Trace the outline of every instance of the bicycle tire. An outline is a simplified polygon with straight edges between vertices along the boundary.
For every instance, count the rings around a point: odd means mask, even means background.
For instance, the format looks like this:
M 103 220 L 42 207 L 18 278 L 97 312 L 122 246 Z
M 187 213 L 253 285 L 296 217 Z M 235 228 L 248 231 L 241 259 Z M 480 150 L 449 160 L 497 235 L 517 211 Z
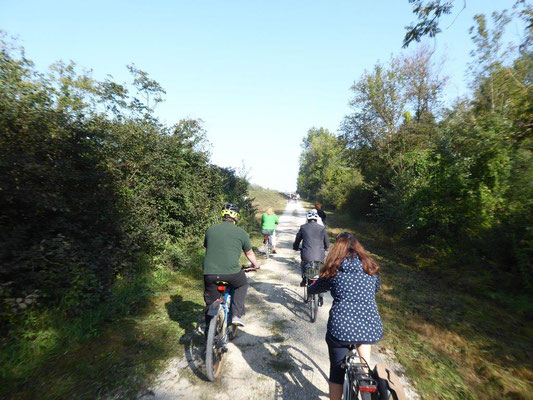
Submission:
M 306 303 L 307 304 L 309 300 L 308 297 L 308 287 L 307 283 L 306 283 L 303 288 L 304 293 L 303 296 L 304 303 Z
M 361 392 L 360 390 L 359 394 L 360 396 L 360 400 L 372 400 L 372 394 L 369 392 Z
M 235 325 L 230 325 L 230 327 L 228 327 L 228 336 L 229 340 L 233 340 L 236 336 L 237 332 L 237 326 Z
M 210 322 L 208 331 L 206 347 L 206 373 L 207 377 L 210 381 L 214 381 L 220 374 L 222 365 L 222 352 L 219 350 L 222 345 L 223 327 L 225 314 L 220 306 L 216 317 L 213 317 Z
M 353 386 L 354 386 L 351 378 L 349 374 L 345 374 L 345 379 L 343 385 L 343 400 L 356 400 L 356 395 L 354 389 L 353 391 Z
M 269 239 L 267 239 L 267 243 L 266 241 L 265 246 L 266 258 L 269 259 L 271 252 L 271 247 Z
M 310 298 L 309 302 L 310 312 L 310 319 L 313 324 L 316 321 L 318 308 L 317 302 L 316 295 L 312 295 Z

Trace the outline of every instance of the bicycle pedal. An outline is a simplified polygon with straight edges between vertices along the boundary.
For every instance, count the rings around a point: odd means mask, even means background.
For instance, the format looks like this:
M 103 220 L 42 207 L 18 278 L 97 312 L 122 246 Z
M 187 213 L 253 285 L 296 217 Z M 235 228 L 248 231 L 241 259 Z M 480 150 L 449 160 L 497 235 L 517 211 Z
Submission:
M 221 348 L 221 352 L 224 353 L 228 352 L 228 350 L 227 346 L 224 346 Z

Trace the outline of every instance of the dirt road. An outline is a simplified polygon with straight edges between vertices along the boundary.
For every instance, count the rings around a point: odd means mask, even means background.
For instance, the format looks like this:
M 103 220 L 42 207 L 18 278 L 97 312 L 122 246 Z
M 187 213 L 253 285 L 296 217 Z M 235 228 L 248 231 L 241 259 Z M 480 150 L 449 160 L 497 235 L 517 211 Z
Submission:
M 328 292 L 324 298 L 324 306 L 319 308 L 318 317 L 315 323 L 310 323 L 308 309 L 302 300 L 303 291 L 300 287 L 299 254 L 292 250 L 292 243 L 299 226 L 305 222 L 305 210 L 299 205 L 290 203 L 281 217 L 278 231 L 278 254 L 263 264 L 260 270 L 249 274 L 249 289 L 246 302 L 247 310 L 244 319 L 246 325 L 229 346 L 229 350 L 225 357 L 221 376 L 217 382 L 209 382 L 205 375 L 204 354 L 205 348 L 203 335 L 196 333 L 187 335 L 183 341 L 186 358 L 173 360 L 148 392 L 139 397 L 143 400 L 198 399 L 226 400 L 255 399 L 259 400 L 272 399 L 298 400 L 303 399 L 328 399 L 328 388 L 329 360 L 325 341 L 326 325 L 332 299 Z M 371 365 L 381 362 L 393 365 L 384 355 L 379 353 L 377 344 L 373 349 Z M 417 399 L 420 397 L 411 389 L 407 389 L 408 399 Z

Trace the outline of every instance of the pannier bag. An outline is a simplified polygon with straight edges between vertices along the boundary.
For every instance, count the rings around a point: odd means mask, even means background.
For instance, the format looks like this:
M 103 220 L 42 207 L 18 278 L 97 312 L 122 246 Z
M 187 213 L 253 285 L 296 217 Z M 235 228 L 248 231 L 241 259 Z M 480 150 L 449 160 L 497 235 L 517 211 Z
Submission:
M 382 363 L 376 365 L 373 371 L 373 378 L 377 381 L 378 385 L 378 393 L 387 393 L 387 389 L 391 394 L 390 399 L 401 400 L 407 400 L 404 389 L 402 385 L 398 376 L 394 372 L 391 368 L 384 364 L 380 364 Z

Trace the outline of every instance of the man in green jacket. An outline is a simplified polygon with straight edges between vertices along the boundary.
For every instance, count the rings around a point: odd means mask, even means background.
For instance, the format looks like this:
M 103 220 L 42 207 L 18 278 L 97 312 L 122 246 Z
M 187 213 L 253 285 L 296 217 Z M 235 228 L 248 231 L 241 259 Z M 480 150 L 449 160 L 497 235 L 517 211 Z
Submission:
M 241 318 L 244 313 L 244 306 L 248 285 L 245 273 L 239 264 L 240 255 L 242 250 L 252 265 L 251 271 L 259 268 L 248 234 L 241 228 L 236 226 L 239 216 L 239 207 L 228 203 L 221 210 L 222 222 L 212 226 L 206 231 L 204 242 L 206 253 L 203 264 L 204 286 L 205 284 L 204 297 L 207 312 L 210 305 L 220 297 L 216 281 L 227 281 L 234 290 L 232 298 L 232 324 L 243 327 L 244 323 Z M 210 322 L 206 311 L 206 325 Z

